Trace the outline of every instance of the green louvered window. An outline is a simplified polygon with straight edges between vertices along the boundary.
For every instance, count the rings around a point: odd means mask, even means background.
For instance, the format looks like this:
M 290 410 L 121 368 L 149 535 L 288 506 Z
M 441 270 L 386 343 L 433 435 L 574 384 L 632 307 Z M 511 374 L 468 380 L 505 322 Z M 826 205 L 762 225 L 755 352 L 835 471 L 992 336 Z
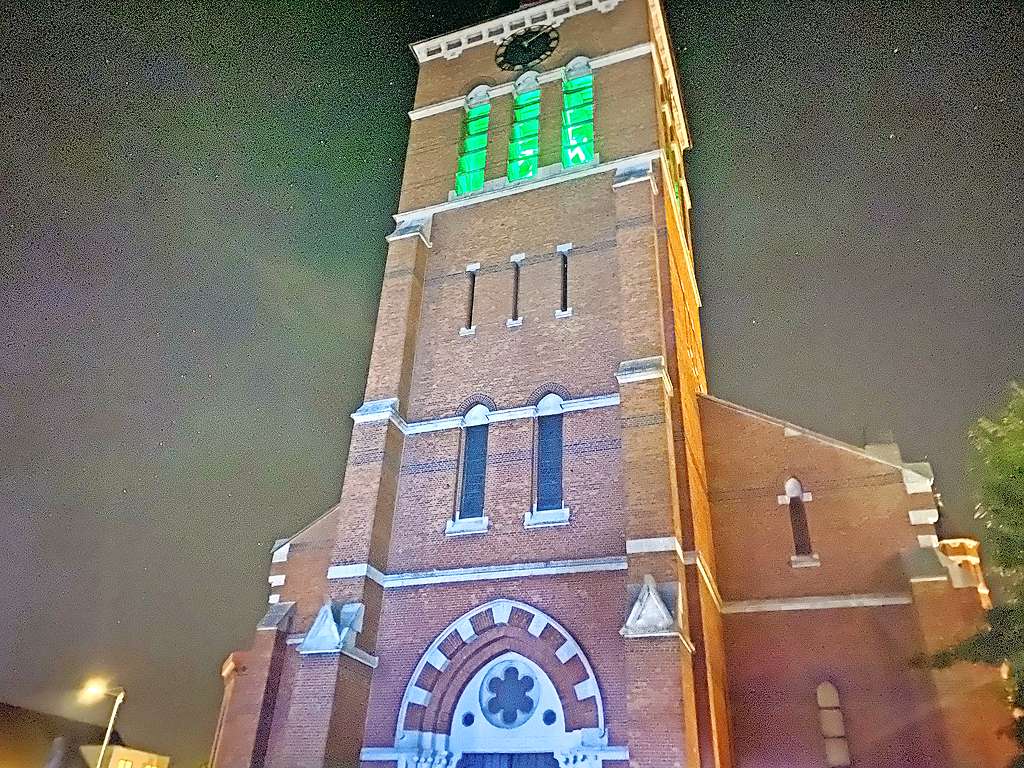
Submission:
M 484 185 L 484 171 L 486 163 L 486 147 L 491 107 L 489 101 L 467 108 L 463 126 L 463 134 L 456 176 L 455 189 L 456 195 L 462 195 L 481 190 Z
M 516 94 L 514 98 L 513 113 L 513 122 L 510 135 L 507 177 L 509 181 L 513 182 L 533 177 L 537 174 L 539 166 L 540 88 L 534 89 Z
M 561 150 L 563 167 L 568 168 L 589 163 L 594 159 L 594 114 L 593 75 L 588 73 L 564 81 L 562 86 L 563 96 Z

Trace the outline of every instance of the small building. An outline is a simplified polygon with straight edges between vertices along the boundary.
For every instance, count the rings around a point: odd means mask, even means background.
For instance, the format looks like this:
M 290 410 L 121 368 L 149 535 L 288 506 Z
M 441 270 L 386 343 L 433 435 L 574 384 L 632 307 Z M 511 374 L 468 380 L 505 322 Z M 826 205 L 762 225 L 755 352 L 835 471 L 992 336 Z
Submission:
M 107 753 L 104 757 L 102 768 L 169 768 L 171 757 L 119 744 L 108 747 Z M 96 768 L 100 750 L 100 743 L 81 747 L 81 752 L 89 768 Z
M 105 731 L 105 726 L 65 718 L 0 702 L 0 765 L 4 768 L 38 768 L 51 765 L 63 768 L 86 768 L 86 763 L 79 750 L 83 745 L 101 742 Z M 120 745 L 122 739 L 115 730 L 110 740 L 113 744 Z

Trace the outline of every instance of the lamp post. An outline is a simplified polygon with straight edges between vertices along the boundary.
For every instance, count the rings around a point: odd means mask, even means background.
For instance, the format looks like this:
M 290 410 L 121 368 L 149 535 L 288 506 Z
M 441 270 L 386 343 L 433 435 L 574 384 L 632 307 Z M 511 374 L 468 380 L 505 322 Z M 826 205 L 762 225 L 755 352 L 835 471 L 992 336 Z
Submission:
M 118 711 L 125 698 L 126 692 L 123 687 L 110 687 L 106 680 L 94 678 L 86 682 L 79 695 L 79 699 L 85 703 L 93 703 L 99 701 L 105 696 L 114 696 L 114 702 L 95 768 L 103 768 L 103 762 L 110 740 Z

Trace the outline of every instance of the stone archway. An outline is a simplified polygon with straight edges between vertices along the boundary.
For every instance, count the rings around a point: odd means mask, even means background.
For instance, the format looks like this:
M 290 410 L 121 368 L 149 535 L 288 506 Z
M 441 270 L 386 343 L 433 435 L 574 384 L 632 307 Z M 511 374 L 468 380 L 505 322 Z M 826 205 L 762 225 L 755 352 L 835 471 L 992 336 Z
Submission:
M 599 763 L 609 751 L 600 686 L 588 659 L 575 639 L 554 619 L 531 605 L 501 598 L 472 609 L 443 630 L 423 654 L 408 682 L 400 709 L 395 743 L 401 768 L 549 768 L 553 759 L 562 764 Z M 498 673 L 509 682 L 521 681 L 528 702 L 507 722 L 499 722 L 483 709 L 492 693 L 501 691 L 494 684 Z M 625 750 L 612 748 L 617 755 Z

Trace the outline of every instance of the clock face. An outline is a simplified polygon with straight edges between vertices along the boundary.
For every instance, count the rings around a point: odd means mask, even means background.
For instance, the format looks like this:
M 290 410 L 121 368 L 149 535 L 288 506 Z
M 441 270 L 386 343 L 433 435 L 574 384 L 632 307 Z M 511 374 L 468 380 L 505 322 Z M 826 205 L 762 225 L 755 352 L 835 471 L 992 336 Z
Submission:
M 549 26 L 535 26 L 521 30 L 505 39 L 500 45 L 495 56 L 496 63 L 502 69 L 512 71 L 522 71 L 548 58 L 555 50 L 559 41 L 558 30 Z

